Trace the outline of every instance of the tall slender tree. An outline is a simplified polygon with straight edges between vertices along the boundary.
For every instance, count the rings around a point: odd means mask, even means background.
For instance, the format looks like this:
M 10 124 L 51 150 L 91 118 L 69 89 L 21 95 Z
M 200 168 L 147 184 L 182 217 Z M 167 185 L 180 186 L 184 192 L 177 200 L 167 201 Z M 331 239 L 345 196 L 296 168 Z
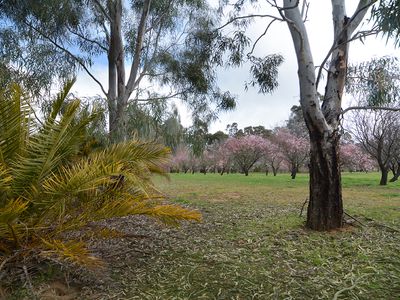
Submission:
M 349 42 L 357 36 L 356 30 L 366 15 L 369 7 L 373 4 L 373 0 L 360 0 L 354 13 L 348 17 L 346 11 L 345 0 L 332 0 L 332 17 L 334 32 L 332 45 L 326 60 L 329 60 L 326 79 L 325 93 L 321 104 L 317 89 L 325 61 L 317 74 L 313 58 L 304 18 L 298 1 L 290 0 L 283 0 L 283 7 L 277 7 L 282 18 L 286 21 L 291 34 L 297 58 L 300 93 L 300 101 L 305 121 L 309 132 L 310 142 L 310 194 L 307 218 L 307 227 L 317 230 L 327 230 L 341 227 L 343 214 L 339 151 L 341 107 L 347 70 L 349 47 Z
M 343 225 L 343 210 L 339 156 L 340 124 L 342 112 L 342 101 L 346 77 L 350 41 L 377 33 L 376 27 L 366 31 L 356 31 L 367 14 L 375 0 L 359 0 L 356 9 L 351 15 L 347 14 L 345 5 L 347 1 L 343 0 L 331 0 L 333 29 L 333 39 L 326 57 L 317 69 L 313 58 L 309 39 L 306 24 L 309 1 L 291 0 L 268 0 L 267 2 L 278 14 L 258 11 L 252 14 L 241 15 L 245 1 L 238 1 L 233 13 L 224 28 L 230 24 L 237 25 L 239 28 L 249 24 L 249 20 L 256 18 L 271 20 L 266 25 L 265 31 L 256 40 L 251 48 L 250 55 L 254 50 L 255 46 L 267 33 L 272 24 L 278 22 L 284 22 L 288 25 L 297 59 L 300 94 L 300 103 L 310 140 L 310 193 L 306 227 L 316 230 L 328 230 L 338 228 Z M 271 72 L 267 72 L 263 69 L 262 64 L 255 64 L 251 72 L 255 79 L 254 83 L 260 85 L 263 93 L 263 83 L 267 81 Z M 322 96 L 317 90 L 324 72 L 326 81 L 325 92 Z

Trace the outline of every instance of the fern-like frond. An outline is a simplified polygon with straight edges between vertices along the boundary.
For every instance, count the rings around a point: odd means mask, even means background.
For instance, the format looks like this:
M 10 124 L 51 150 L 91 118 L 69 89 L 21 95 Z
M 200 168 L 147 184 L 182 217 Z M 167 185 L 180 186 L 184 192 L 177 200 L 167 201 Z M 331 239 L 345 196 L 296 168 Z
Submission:
M 1 163 L 0 164 L 0 208 L 2 205 L 2 196 L 6 196 L 7 193 L 11 190 L 11 186 L 10 185 L 12 181 L 12 177 L 10 174 L 10 170 L 6 166 Z
M 114 183 L 112 175 L 119 174 L 123 166 L 117 163 L 104 165 L 100 162 L 88 160 L 82 160 L 70 166 L 63 167 L 56 173 L 54 173 L 42 182 L 42 190 L 40 196 L 31 201 L 35 211 L 48 220 L 57 219 L 65 210 L 69 211 L 69 215 L 73 214 L 74 210 L 81 209 L 80 201 L 85 197 L 89 201 L 97 201 L 99 195 L 105 192 L 106 188 Z
M 161 165 L 167 163 L 169 159 L 170 153 L 170 149 L 166 147 L 156 143 L 152 142 L 146 142 L 135 140 L 125 142 L 114 145 L 102 151 L 97 153 L 93 153 L 93 156 L 101 156 L 103 161 L 113 161 L 117 160 L 125 163 L 128 169 L 132 163 L 132 170 L 141 164 L 144 164 L 148 168 L 152 167 L 157 168 Z
M 45 257 L 56 258 L 75 264 L 88 267 L 89 268 L 96 268 L 103 267 L 104 263 L 98 258 L 91 255 L 84 242 L 78 241 L 70 241 L 64 242 L 60 240 L 48 240 L 42 239 L 44 250 L 40 254 Z
M 13 222 L 27 209 L 29 202 L 25 200 L 18 198 L 17 199 L 13 199 L 8 202 L 5 206 L 0 208 L 0 223 L 11 223 Z
M 26 95 L 21 90 L 20 86 L 13 84 L 8 89 L 0 91 L 0 163 L 7 164 L 18 155 L 24 152 L 26 148 L 26 144 L 33 127 L 33 123 L 30 116 L 31 112 Z
M 57 117 L 61 112 L 61 110 L 66 101 L 67 98 L 74 83 L 75 83 L 76 79 L 74 77 L 74 79 L 67 81 L 64 85 L 62 89 L 56 96 L 52 103 L 50 115 L 46 118 L 46 123 L 54 123 Z
M 131 214 L 139 214 L 154 217 L 158 219 L 167 224 L 171 225 L 178 226 L 180 221 L 186 220 L 187 221 L 201 221 L 202 217 L 201 213 L 197 211 L 188 209 L 180 206 L 174 205 L 164 205 L 149 206 L 138 204 L 132 209 Z
M 68 104 L 65 112 L 59 121 L 52 124 L 47 123 L 41 131 L 31 139 L 27 149 L 28 151 L 27 155 L 19 157 L 18 161 L 14 162 L 13 169 L 14 173 L 13 192 L 26 195 L 41 189 L 40 188 L 42 181 L 73 157 L 78 154 L 81 143 L 83 143 L 85 126 L 95 117 L 94 115 L 78 123 L 74 123 L 80 104 L 79 100 L 75 100 Z
M 26 210 L 28 206 L 28 201 L 19 198 L 17 199 L 13 199 L 7 202 L 5 206 L 0 208 L 0 239 L 12 240 L 16 243 L 26 235 L 27 231 L 25 225 L 20 223 L 16 222 Z

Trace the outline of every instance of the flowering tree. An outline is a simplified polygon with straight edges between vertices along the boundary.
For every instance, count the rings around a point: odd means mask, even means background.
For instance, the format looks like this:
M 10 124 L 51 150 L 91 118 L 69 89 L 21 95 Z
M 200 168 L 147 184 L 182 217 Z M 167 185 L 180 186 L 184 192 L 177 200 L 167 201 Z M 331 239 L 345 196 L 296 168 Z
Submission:
M 365 172 L 373 170 L 376 167 L 374 162 L 369 155 L 364 152 L 358 145 L 351 143 L 347 143 L 349 144 L 344 144 L 340 146 L 340 151 L 341 165 L 342 169 L 346 169 L 350 171 L 365 171 Z
M 307 139 L 302 137 L 298 137 L 291 133 L 288 129 L 280 128 L 276 132 L 273 138 L 275 142 L 278 146 L 282 155 L 289 166 L 291 171 L 291 176 L 294 180 L 301 165 L 305 162 L 308 157 L 309 153 L 309 143 Z
M 229 149 L 225 146 L 225 142 L 223 143 L 214 144 L 212 148 L 213 149 L 213 153 L 214 165 L 220 174 L 221 175 L 222 175 L 226 172 L 228 172 L 230 168 L 232 163 L 231 154 L 229 151 Z
M 276 176 L 283 162 L 285 157 L 284 156 L 280 150 L 279 146 L 277 144 L 270 140 L 265 140 L 266 144 L 265 155 L 264 159 L 267 166 L 270 166 L 272 170 L 274 176 Z
M 400 112 L 376 110 L 364 112 L 356 112 L 354 120 L 354 127 L 353 131 L 357 140 L 359 141 L 365 151 L 373 157 L 376 161 L 381 172 L 380 185 L 386 185 L 388 180 L 388 175 L 391 165 L 391 163 L 398 154 L 400 150 L 400 143 L 397 142 L 400 140 Z
M 266 141 L 262 137 L 253 135 L 246 136 L 235 138 L 234 137 L 230 138 L 225 142 L 224 146 L 229 153 L 231 158 L 241 171 L 247 176 L 252 166 L 264 156 L 266 147 Z
M 180 146 L 172 158 L 171 166 L 174 171 L 181 171 L 185 173 L 187 173 L 191 166 L 190 161 L 190 151 L 187 147 L 183 146 Z
M 198 159 L 198 165 L 200 172 L 206 175 L 207 172 L 211 169 L 215 167 L 214 159 L 215 161 L 214 154 L 215 152 L 210 149 L 205 149 L 202 154 Z

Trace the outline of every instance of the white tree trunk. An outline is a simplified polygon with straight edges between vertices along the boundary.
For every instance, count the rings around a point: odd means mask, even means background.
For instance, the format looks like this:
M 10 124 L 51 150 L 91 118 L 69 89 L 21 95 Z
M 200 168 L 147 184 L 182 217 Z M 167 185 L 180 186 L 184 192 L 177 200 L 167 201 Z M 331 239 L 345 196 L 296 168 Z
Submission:
M 332 14 L 334 26 L 334 39 L 324 98 L 321 107 L 317 89 L 317 81 L 315 73 L 315 67 L 307 34 L 297 2 L 293 0 L 284 0 L 284 15 L 290 30 L 298 62 L 298 72 L 300 91 L 300 100 L 306 124 L 309 131 L 310 141 L 310 193 L 306 227 L 316 230 L 328 230 L 342 227 L 342 218 L 343 212 L 339 155 L 339 119 L 341 111 L 341 104 L 346 74 L 348 51 L 348 41 L 352 34 L 366 14 L 367 8 L 371 1 L 361 0 L 357 10 L 351 19 L 345 15 L 345 0 L 332 0 Z

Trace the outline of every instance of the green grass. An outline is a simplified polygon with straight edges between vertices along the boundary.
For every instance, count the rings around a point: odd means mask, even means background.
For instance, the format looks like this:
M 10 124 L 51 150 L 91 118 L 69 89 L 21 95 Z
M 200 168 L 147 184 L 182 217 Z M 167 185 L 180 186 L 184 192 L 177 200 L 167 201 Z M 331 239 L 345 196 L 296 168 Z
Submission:
M 392 183 L 387 186 L 379 186 L 379 173 L 345 173 L 342 178 L 345 210 L 363 223 L 363 227 L 348 227 L 340 231 L 325 233 L 308 231 L 303 227 L 305 216 L 299 216 L 301 207 L 308 195 L 308 176 L 301 174 L 293 181 L 288 174 L 280 174 L 276 177 L 259 174 L 251 174 L 247 177 L 239 174 L 220 175 L 216 174 L 172 174 L 169 182 L 164 179 L 156 178 L 156 184 L 172 202 L 200 210 L 203 215 L 203 223 L 185 224 L 179 229 L 172 229 L 151 223 L 141 230 L 151 233 L 148 239 L 130 241 L 126 247 L 127 252 L 136 247 L 145 252 L 134 257 L 128 256 L 117 261 L 111 261 L 109 267 L 111 279 L 97 295 L 97 287 L 91 286 L 92 294 L 97 299 L 189 299 L 333 299 L 336 294 L 336 299 L 398 299 L 400 292 L 400 182 Z M 152 230 L 153 226 L 158 226 L 156 231 Z
M 138 272 L 138 277 L 125 290 L 130 299 L 332 299 L 336 293 L 337 299 L 397 299 L 400 294 L 400 237 L 395 230 L 400 228 L 400 187 L 398 182 L 382 188 L 379 184 L 379 174 L 343 173 L 343 192 L 346 211 L 354 215 L 365 225 L 361 228 L 350 227 L 342 231 L 321 234 L 303 229 L 304 217 L 299 217 L 300 208 L 308 195 L 308 177 L 301 173 L 294 181 L 286 174 L 281 174 L 276 177 L 253 173 L 248 177 L 238 174 L 221 175 L 213 174 L 172 174 L 170 182 L 158 180 L 158 185 L 172 201 L 200 209 L 204 216 L 203 224 L 191 224 L 174 234 L 168 247 L 146 266 L 146 272 Z

